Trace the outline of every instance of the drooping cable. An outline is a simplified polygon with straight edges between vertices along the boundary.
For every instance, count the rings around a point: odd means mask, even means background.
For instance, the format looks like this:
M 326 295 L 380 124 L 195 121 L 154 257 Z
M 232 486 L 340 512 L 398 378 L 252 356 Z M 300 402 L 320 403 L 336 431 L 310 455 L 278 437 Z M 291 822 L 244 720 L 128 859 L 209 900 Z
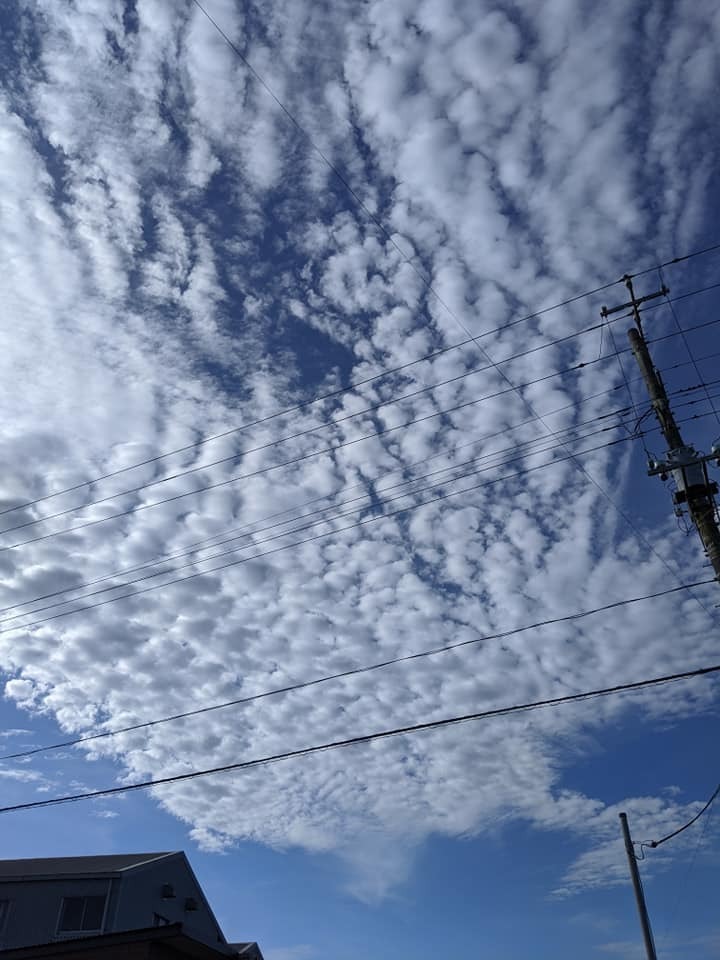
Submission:
M 250 542 L 229 548 L 202 558 L 196 558 L 186 563 L 174 566 L 152 573 L 146 573 L 134 579 L 118 582 L 82 595 L 50 604 L 0 619 L 0 629 L 10 623 L 61 606 L 139 583 L 176 573 L 184 569 L 196 568 L 198 564 L 237 554 L 239 550 L 249 549 L 327 524 L 352 516 L 358 516 L 370 509 L 377 511 L 399 500 L 437 490 L 457 481 L 520 462 L 543 453 L 553 453 L 561 447 L 552 445 L 537 449 L 526 450 L 513 457 L 498 461 L 487 466 L 477 466 L 478 462 L 486 458 L 477 457 L 429 472 L 411 479 L 402 481 L 387 489 L 391 490 L 421 482 L 441 474 L 455 471 L 456 475 L 437 480 L 422 487 L 388 497 L 325 517 L 326 510 L 314 511 L 293 519 L 292 523 L 303 520 L 310 519 L 308 523 L 272 534 L 261 539 L 257 539 L 257 535 L 287 525 L 288 521 L 271 524 L 266 527 L 253 531 Z M 573 442 L 579 442 L 618 428 L 616 424 L 602 427 L 586 434 L 573 438 Z M 489 486 L 516 476 L 522 476 L 526 471 L 517 472 L 487 481 L 483 486 Z M 342 502 L 338 506 L 343 507 L 360 500 L 365 501 L 367 497 L 361 496 Z M 221 541 L 215 544 L 213 549 L 246 537 L 231 537 L 226 541 Z M 523 445 L 519 447 L 510 447 L 496 453 L 521 450 Z M 58 596 L 70 591 L 66 588 L 65 590 L 54 591 L 50 596 Z M 591 449 L 593 453 L 609 444 L 602 444 Z M 39 602 L 47 597 L 35 597 L 31 602 Z M 558 461 L 550 461 L 538 466 L 549 466 Z M 548 437 L 541 437 L 540 441 L 548 441 Z M 316 514 L 320 514 L 319 519 L 312 519 Z M 114 578 L 105 576 L 102 581 Z M 537 439 L 528 443 L 533 444 L 538 443 Z M 189 551 L 193 556 L 197 551 Z M 329 531 L 327 535 L 331 535 L 333 531 Z
M 357 410 L 281 437 L 272 439 L 241 451 L 243 457 L 277 447 L 281 444 L 312 436 L 346 422 L 374 413 L 391 405 L 422 396 L 441 387 L 465 380 L 469 377 L 526 357 L 540 351 L 597 330 L 601 324 L 593 326 L 558 339 L 526 349 L 485 367 L 472 368 L 454 376 L 420 388 L 408 393 L 386 399 Z M 116 500 L 124 496 L 130 496 L 153 487 L 207 470 L 213 467 L 237 461 L 239 453 L 234 454 L 197 466 L 183 469 L 174 473 L 101 497 L 2 529 L 0 536 L 65 516 L 75 512 Z M 576 365 L 551 375 L 556 376 L 573 371 Z M 488 399 L 501 394 L 491 394 Z M 531 384 L 520 385 L 524 388 Z M 202 487 L 197 492 L 208 488 Z
M 659 840 L 644 843 L 641 845 L 654 849 L 672 839 L 682 833 L 690 827 L 708 811 L 720 793 L 720 785 L 719 783 L 712 795 L 699 812 L 683 825 L 670 833 Z
M 420 493 L 441 489 L 440 493 L 422 502 L 400 507 L 391 511 L 363 518 L 355 522 L 313 535 L 288 544 L 283 544 L 250 556 L 231 560 L 207 569 L 198 571 L 157 584 L 112 597 L 20 625 L 0 629 L 0 634 L 33 629 L 46 623 L 150 592 L 236 566 L 353 529 L 392 518 L 434 503 L 475 491 L 481 488 L 529 474 L 569 460 L 569 455 L 541 464 L 456 490 L 441 492 L 449 484 L 473 475 L 477 471 L 471 471 L 467 474 L 415 492 Z M 572 455 L 576 457 L 639 438 L 628 435 Z M 316 524 L 308 524 L 306 528 L 298 528 L 260 541 L 257 545 L 312 528 Z M 155 579 L 153 575 L 134 580 L 133 584 L 149 579 Z M 699 419 L 704 415 L 698 414 L 690 419 Z M 238 550 L 229 550 L 227 554 L 235 554 Z M 32 610 L 26 616 L 34 615 Z M 102 590 L 97 593 L 107 592 Z
M 455 350 L 461 349 L 473 342 L 472 337 L 441 348 L 391 368 L 384 369 L 380 373 L 353 381 L 345 387 L 338 388 L 294 405 L 199 440 L 91 478 L 34 499 L 28 499 L 20 503 L 0 510 L 0 517 L 96 484 L 168 458 L 200 447 L 204 445 L 245 431 L 352 392 L 362 386 L 366 386 L 408 369 L 418 364 L 437 358 Z M 476 340 L 498 333 L 521 322 L 525 322 L 567 305 L 577 300 L 591 295 L 598 291 L 589 291 L 577 297 L 555 304 L 476 335 Z
M 235 43 L 210 14 L 199 0 L 192 0 L 195 5 L 218 32 L 230 49 L 234 52 L 283 112 L 288 119 L 348 191 L 366 214 L 401 255 L 409 266 L 457 325 L 470 337 L 478 350 L 496 369 L 498 373 L 515 391 L 521 401 L 534 416 L 535 412 L 532 404 L 519 387 L 515 387 L 508 375 L 497 365 L 468 327 L 437 292 L 428 278 L 415 265 L 412 258 L 407 257 L 379 219 L 367 206 L 340 171 L 329 159 L 294 115 L 280 99 Z M 624 521 L 648 550 L 662 563 L 674 577 L 678 578 L 678 574 L 639 529 L 627 512 L 623 511 L 607 491 L 587 470 L 578 460 L 573 463 Z M 696 252 L 697 257 L 720 248 L 720 243 L 714 243 Z M 687 255 L 655 266 L 659 268 L 691 258 Z M 551 430 L 542 417 L 537 417 L 550 435 Z M 638 277 L 650 272 L 651 268 L 631 276 Z M 708 614 L 712 617 L 710 610 L 698 600 Z M 605 289 L 614 284 L 607 284 Z
M 87 589 L 93 586 L 170 563 L 175 560 L 191 556 L 195 558 L 190 562 L 121 582 L 115 582 L 104 588 L 76 597 L 71 597 L 55 603 L 16 614 L 8 618 L 0 619 L 0 626 L 53 608 L 152 579 L 205 563 L 297 532 L 306 530 L 351 515 L 359 514 L 370 508 L 371 502 L 352 510 L 327 516 L 330 510 L 367 500 L 370 495 L 366 493 L 359 496 L 337 502 L 333 505 L 294 516 L 289 519 L 279 520 L 260 527 L 255 526 L 260 520 L 251 525 L 254 529 L 247 529 L 240 532 L 229 531 L 224 540 L 214 536 L 212 545 L 200 547 L 196 544 L 185 550 L 128 568 L 120 569 L 89 581 L 82 582 L 40 595 L 0 608 L 0 615 L 24 606 Z M 508 447 L 451 464 L 425 474 L 416 476 L 377 490 L 378 494 L 414 484 L 439 474 L 450 473 L 510 451 L 518 451 L 547 440 L 547 437 L 540 437 L 515 446 Z M 456 476 L 450 476 L 437 483 L 383 500 L 379 500 L 371 506 L 375 509 L 407 496 L 412 496 L 467 477 L 498 468 L 540 453 L 551 452 L 559 448 L 552 446 L 539 449 L 527 449 L 520 456 L 496 462 L 487 467 L 469 470 Z M 319 518 L 300 528 L 285 530 L 261 540 L 254 539 L 260 534 L 313 517 Z M 577 431 L 579 427 L 616 415 L 621 415 L 630 408 L 622 408 L 617 411 L 607 413 L 567 428 L 568 433 Z M 571 438 L 574 443 L 628 425 L 621 423 L 603 427 L 589 433 Z M 240 540 L 249 541 L 206 557 L 198 557 L 199 553 L 220 547 Z M 702 399 L 689 400 L 677 406 L 691 406 L 706 401 Z M 698 419 L 691 416 L 682 422 Z M 633 431 L 630 438 L 638 438 Z M 529 420 L 520 426 L 533 422 Z M 652 432 L 657 432 L 658 428 L 653 428 Z M 432 460 L 443 453 L 427 460 Z
M 436 656 L 454 650 L 493 640 L 505 639 L 526 632 L 562 623 L 572 622 L 625 606 L 655 599 L 687 589 L 704 585 L 713 581 L 706 580 L 678 587 L 669 588 L 655 593 L 628 598 L 590 609 L 543 620 L 491 634 L 481 636 L 397 657 L 333 674 L 272 689 L 256 694 L 202 707 L 176 714 L 71 739 L 60 742 L 0 756 L 0 761 L 15 760 L 88 742 L 112 737 L 232 707 L 246 704 L 270 697 L 289 693 L 341 679 L 379 670 L 398 664 Z
M 344 493 L 361 487 L 364 493 L 353 498 L 340 500 L 334 495 L 322 495 L 291 508 L 250 521 L 244 525 L 190 544 L 179 552 L 162 555 L 131 567 L 119 568 L 93 580 L 78 583 L 21 601 L 0 608 L 0 615 L 16 608 L 71 592 L 190 556 L 194 556 L 238 540 L 248 540 L 252 546 L 252 539 L 259 534 L 315 516 L 323 517 L 333 509 L 372 498 L 365 483 L 355 483 L 344 488 Z M 410 477 L 389 485 L 378 486 L 380 481 L 439 459 L 448 459 L 464 448 L 492 440 L 532 424 L 534 420 L 530 418 L 489 434 L 481 435 L 471 440 L 384 474 L 372 481 L 376 497 L 400 487 L 409 486 L 429 477 L 458 470 L 472 463 L 481 463 L 507 453 L 524 451 L 527 456 L 555 448 L 531 449 L 537 445 L 548 441 L 547 436 L 538 437 L 450 463 L 428 473 Z M 623 407 L 573 424 L 563 430 L 567 434 L 576 434 L 580 428 L 629 413 L 630 407 Z M 545 413 L 549 416 L 576 407 L 581 403 L 618 390 L 614 387 L 585 398 L 577 403 L 570 403 Z M 612 429 L 614 424 L 584 435 L 570 437 L 575 442 Z M 299 509 L 330 500 L 335 501 L 326 506 L 298 514 Z M 509 461 L 499 461 L 490 466 L 501 466 Z M 701 401 L 685 401 L 690 405 Z M 198 557 L 199 562 L 209 559 Z
M 159 506 L 256 477 L 266 475 L 282 468 L 295 465 L 324 454 L 333 454 L 338 450 L 346 448 L 369 439 L 387 435 L 430 420 L 471 407 L 514 391 L 515 387 L 510 387 L 417 417 L 403 423 L 387 427 L 278 462 L 259 467 L 254 470 L 200 486 L 190 490 L 147 503 L 139 503 L 132 507 L 112 513 L 96 519 L 83 521 L 66 528 L 0 546 L 0 553 L 105 523 Z M 527 386 L 575 373 L 600 360 L 590 360 L 572 366 L 560 371 L 556 371 L 522 385 Z M 71 512 L 137 492 L 142 487 L 71 508 L 46 517 L 38 518 L 35 523 L 57 518 Z M 321 429 L 321 425 L 302 433 L 314 434 Z M 272 441 L 261 448 L 272 448 L 280 441 Z M 0 532 L 7 533 L 20 528 L 12 527 Z
M 681 324 L 673 302 L 669 297 L 669 291 L 665 295 L 665 300 L 670 310 L 676 326 L 682 337 L 688 356 L 694 367 L 696 374 L 702 383 L 703 376 L 691 349 L 689 341 L 685 331 Z M 714 404 L 706 384 L 705 389 L 706 396 L 710 403 L 711 408 L 719 425 L 720 425 L 720 414 Z M 662 267 L 658 267 L 658 271 L 663 290 L 667 290 Z
M 0 553 L 102 524 L 191 496 L 275 471 L 344 448 L 374 437 L 383 436 L 419 423 L 472 406 L 550 379 L 579 371 L 608 358 L 596 358 L 573 365 L 564 370 L 551 372 L 542 377 L 489 394 L 409 421 L 326 447 L 245 473 L 204 485 L 188 491 L 147 503 L 141 503 L 125 510 L 115 512 L 93 520 L 87 520 L 69 527 L 9 544 L 0 546 Z M 124 494 L 119 493 L 112 496 L 81 505 L 47 517 L 38 518 L 34 523 L 42 522 L 88 506 L 115 499 Z M 675 337 L 679 333 L 673 332 L 647 342 L 658 342 Z M 715 320 L 689 328 L 694 330 L 720 321 Z M 141 486 L 122 493 L 127 494 L 145 488 Z M 262 446 L 272 446 L 281 441 L 274 441 Z M 308 432 L 315 433 L 321 425 Z M 0 532 L 9 532 L 17 527 Z M 536 414 L 532 419 L 539 419 Z
M 291 759 L 378 741 L 397 736 L 402 736 L 464 723 L 520 713 L 636 691 L 667 684 L 711 675 L 720 672 L 720 664 L 707 667 L 571 694 L 429 721 L 374 732 L 278 753 L 244 761 L 101 789 L 0 807 L 0 814 L 49 807 L 65 803 L 117 795 L 191 780 L 211 775 L 253 768 Z
M 256 529 L 258 524 L 288 516 L 287 524 L 301 518 L 296 515 L 298 510 L 335 499 L 335 494 L 324 494 L 283 510 L 248 521 L 241 526 L 218 532 L 186 545 L 180 554 L 159 554 L 134 567 L 118 569 L 93 582 L 99 582 L 177 558 L 206 550 L 228 541 L 220 538 L 250 536 L 267 528 Z M 529 418 L 494 433 L 481 435 L 463 443 L 457 443 L 430 456 L 385 473 L 373 479 L 373 483 L 439 459 L 449 457 L 461 450 L 531 424 L 535 418 Z M 569 409 L 575 408 L 589 401 L 617 392 L 623 385 L 616 385 L 599 391 L 545 412 L 545 416 L 551 416 Z M 669 392 L 668 396 L 679 396 L 702 389 L 705 384 L 696 384 Z M 661 374 L 689 365 L 691 361 L 683 361 L 662 368 Z M 347 485 L 343 488 L 345 492 L 361 488 L 366 491 L 367 483 L 361 482 Z M 598 415 L 598 419 L 624 414 L 630 407 Z M 697 358 L 702 361 L 720 356 L 720 350 Z M 361 472 L 367 473 L 370 464 L 365 464 L 360 467 Z M 21 606 L 34 601 L 28 600 L 11 606 Z M 37 597 L 32 600 L 41 600 L 56 593 Z M 630 382 L 642 382 L 642 375 Z M 720 383 L 719 379 L 706 382 L 710 384 Z M 0 608 L 0 614 L 11 608 Z M 89 584 L 76 584 L 78 588 Z M 537 438 L 537 442 L 546 438 Z M 68 586 L 67 590 L 76 589 Z M 677 406 L 685 406 L 682 402 Z

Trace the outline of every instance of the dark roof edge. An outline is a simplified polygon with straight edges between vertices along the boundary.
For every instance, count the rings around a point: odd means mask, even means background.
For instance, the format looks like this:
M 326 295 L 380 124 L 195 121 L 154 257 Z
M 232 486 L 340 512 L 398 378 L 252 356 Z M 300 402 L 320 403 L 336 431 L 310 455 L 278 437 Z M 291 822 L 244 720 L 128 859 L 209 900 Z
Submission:
M 20 882 L 64 878 L 116 877 L 129 870 L 141 868 L 162 859 L 179 855 L 182 851 L 167 851 L 133 854 L 119 854 L 33 858 L 0 861 L 0 882 Z M 131 857 L 137 858 L 134 862 L 123 865 L 112 864 L 113 860 L 127 859 Z M 3 864 L 13 864 L 19 869 L 16 873 L 3 871 Z M 67 864 L 67 869 L 63 869 L 63 863 Z M 27 870 L 22 869 L 26 863 Z M 81 861 L 88 861 L 85 865 Z
M 184 860 L 190 874 L 198 889 L 200 896 L 222 939 L 222 943 L 225 947 L 229 945 L 224 933 L 206 897 L 202 886 L 198 880 L 187 856 L 184 851 L 178 851 Z
M 218 950 L 183 933 L 181 922 L 165 926 L 144 928 L 127 931 L 121 931 L 93 936 L 48 942 L 3 950 L 1 954 L 4 960 L 39 960 L 43 957 L 62 956 L 64 952 L 83 953 L 87 952 L 89 958 L 94 958 L 99 947 L 144 942 L 170 941 L 181 947 L 187 947 L 187 956 L 207 960 L 228 956 L 227 951 Z

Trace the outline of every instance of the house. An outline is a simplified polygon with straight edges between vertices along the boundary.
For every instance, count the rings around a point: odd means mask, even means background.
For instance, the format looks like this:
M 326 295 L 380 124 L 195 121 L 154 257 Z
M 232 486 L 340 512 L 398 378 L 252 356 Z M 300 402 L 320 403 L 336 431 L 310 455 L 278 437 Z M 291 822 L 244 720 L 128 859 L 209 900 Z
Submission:
M 227 953 L 206 945 L 183 934 L 181 923 L 164 926 L 70 939 L 63 939 L 48 943 L 0 951 L 3 960 L 87 960 L 226 960 Z M 232 945 L 239 960 L 263 960 L 256 943 Z
M 257 944 L 228 944 L 183 851 L 154 853 L 10 860 L 0 861 L 0 951 L 10 951 L 18 957 L 41 956 L 131 956 L 135 957 L 174 956 L 239 956 L 262 960 Z M 109 952 L 111 941 L 121 943 L 124 935 L 127 944 Z M 38 947 L 34 954 L 18 948 Z M 94 942 L 97 952 L 87 953 Z

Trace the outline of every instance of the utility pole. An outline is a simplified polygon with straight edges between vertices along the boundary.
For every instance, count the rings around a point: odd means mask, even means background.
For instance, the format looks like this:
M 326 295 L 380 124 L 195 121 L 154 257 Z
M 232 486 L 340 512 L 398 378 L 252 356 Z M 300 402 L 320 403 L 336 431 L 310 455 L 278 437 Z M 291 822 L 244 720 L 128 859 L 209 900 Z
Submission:
M 642 931 L 645 948 L 648 960 L 657 960 L 657 956 L 639 872 L 629 829 L 626 812 L 619 813 L 627 858 L 629 865 Z
M 715 496 L 718 492 L 718 484 L 708 478 L 707 463 L 713 460 L 720 467 L 720 444 L 715 443 L 710 454 L 702 454 L 692 446 L 685 443 L 674 417 L 661 376 L 653 364 L 644 336 L 639 306 L 643 303 L 668 294 L 669 290 L 664 285 L 661 290 L 639 298 L 635 296 L 631 277 L 627 275 L 623 278 L 630 294 L 630 301 L 611 309 L 602 307 L 601 315 L 605 320 L 612 314 L 630 307 L 636 326 L 627 331 L 629 342 L 643 378 L 655 413 L 668 446 L 665 460 L 649 460 L 648 476 L 659 476 L 664 482 L 670 474 L 675 482 L 676 488 L 673 497 L 676 515 L 682 516 L 682 505 L 686 504 L 691 519 L 699 534 L 706 554 L 713 568 L 716 579 L 720 580 L 720 531 Z

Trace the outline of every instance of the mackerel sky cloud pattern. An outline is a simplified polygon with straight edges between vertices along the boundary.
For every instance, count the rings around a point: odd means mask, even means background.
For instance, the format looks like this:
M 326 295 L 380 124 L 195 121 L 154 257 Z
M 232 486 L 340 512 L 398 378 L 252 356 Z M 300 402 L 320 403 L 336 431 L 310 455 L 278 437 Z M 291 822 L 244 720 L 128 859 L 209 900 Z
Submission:
M 35 535 L 127 510 L 126 516 L 0 553 L 2 608 L 272 521 L 283 511 L 291 529 L 308 509 L 326 509 L 322 539 L 36 627 L 0 634 L 5 696 L 33 716 L 51 717 L 67 735 L 118 727 L 487 633 L 704 578 L 700 548 L 675 525 L 668 490 L 646 476 L 638 442 L 600 448 L 574 462 L 567 455 L 624 435 L 621 427 L 584 443 L 561 431 L 629 404 L 622 373 L 613 348 L 625 349 L 625 322 L 529 354 L 528 350 L 598 323 L 600 307 L 627 299 L 623 285 L 529 320 L 342 395 L 204 444 L 193 444 L 486 331 L 621 276 L 713 243 L 716 226 L 720 12 L 712 2 L 579 4 L 555 0 L 501 4 L 442 0 L 349 3 L 204 1 L 208 11 L 298 123 L 292 124 L 196 4 L 150 0 L 17 0 L 4 8 L 0 108 L 0 257 L 3 265 L 2 450 L 1 529 L 76 506 L 77 513 L 27 528 Z M 659 835 L 693 814 L 703 797 L 633 790 L 613 796 L 574 787 L 573 766 L 610 727 L 683 722 L 713 708 L 717 686 L 710 680 L 424 734 L 157 790 L 154 796 L 206 850 L 226 850 L 243 840 L 340 856 L 353 894 L 375 903 L 400 888 L 428 837 L 477 838 L 511 824 L 571 833 L 583 849 L 557 865 L 546 892 L 560 897 L 625 881 L 616 816 L 624 808 L 642 836 Z M 113 761 L 120 781 L 165 776 L 381 729 L 717 663 L 716 590 L 708 587 L 614 610 L 598 621 L 564 624 L 253 704 L 87 744 L 88 757 Z M 535 440 L 509 468 L 499 452 L 478 480 L 518 471 L 518 476 L 350 530 L 334 518 L 338 501 L 362 496 L 363 518 L 381 510 L 387 485 Z M 714 282 L 719 258 L 708 254 L 664 271 L 673 295 Z M 184 452 L 29 507 L 17 506 L 183 446 Z M 685 327 L 708 318 L 713 296 L 689 298 L 678 313 Z M 0 771 L 28 791 L 48 786 L 30 765 Z M 687 427 L 694 443 L 708 450 L 718 424 L 706 417 Z M 673 318 L 663 306 L 647 315 L 648 336 L 673 333 Z M 657 346 L 661 368 L 687 360 L 681 340 Z M 144 505 L 249 473 L 257 475 L 147 509 Z M 667 374 L 671 391 L 697 382 L 691 367 Z M 712 329 L 690 341 L 698 356 L 712 350 Z M 667 845 L 650 869 L 668 869 L 677 854 Z M 239 558 L 261 552 L 251 537 L 236 544 Z M 415 396 L 345 420 L 402 392 Z M 533 451 L 554 445 L 561 463 L 532 471 L 553 456 Z M 602 360 L 558 378 L 540 378 L 602 356 Z M 315 148 L 340 171 L 363 205 L 350 194 Z M 640 294 L 661 286 L 652 273 L 639 282 Z M 397 506 L 418 503 L 411 483 Z M 127 494 L 170 473 L 175 479 Z

